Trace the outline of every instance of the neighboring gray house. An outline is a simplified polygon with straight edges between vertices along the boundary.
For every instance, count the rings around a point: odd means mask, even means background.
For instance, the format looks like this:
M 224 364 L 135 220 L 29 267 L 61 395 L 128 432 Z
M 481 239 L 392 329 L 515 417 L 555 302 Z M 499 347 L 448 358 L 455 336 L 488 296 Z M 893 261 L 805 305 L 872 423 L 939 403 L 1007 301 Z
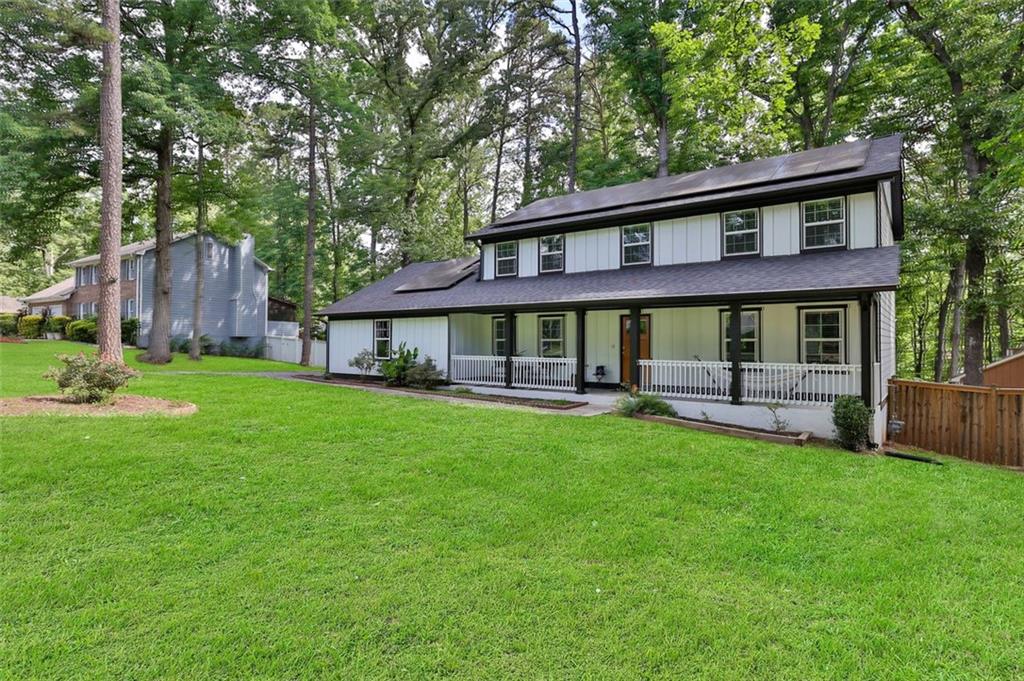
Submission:
M 207 234 L 203 251 L 205 259 L 204 274 L 202 332 L 217 342 L 229 340 L 254 344 L 266 337 L 269 266 L 255 257 L 253 236 L 246 235 L 234 246 Z M 155 256 L 154 239 L 122 246 L 122 317 L 139 317 L 139 346 L 147 348 L 153 313 Z M 171 247 L 172 277 L 170 336 L 191 336 L 195 278 L 194 234 L 174 236 Z M 73 316 L 82 317 L 94 314 L 99 287 L 96 272 L 99 256 L 91 255 L 70 263 L 76 268 L 75 285 L 70 312 Z

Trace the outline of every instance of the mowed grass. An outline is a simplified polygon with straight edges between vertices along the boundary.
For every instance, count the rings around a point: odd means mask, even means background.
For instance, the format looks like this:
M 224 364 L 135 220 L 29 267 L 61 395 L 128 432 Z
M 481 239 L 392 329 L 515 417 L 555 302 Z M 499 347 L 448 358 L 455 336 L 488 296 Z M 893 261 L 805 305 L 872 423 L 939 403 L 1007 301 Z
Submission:
M 448 404 L 268 378 L 147 373 L 132 392 L 197 402 L 201 410 L 191 417 L 11 418 L 0 420 L 0 669 L 5 677 L 264 678 L 462 677 L 467 678 L 1012 678 L 1024 673 L 1024 475 L 952 460 L 943 466 L 732 439 L 609 416 L 585 418 Z M 6 395 L 51 390 L 38 376 L 58 344 L 0 345 L 0 389 Z

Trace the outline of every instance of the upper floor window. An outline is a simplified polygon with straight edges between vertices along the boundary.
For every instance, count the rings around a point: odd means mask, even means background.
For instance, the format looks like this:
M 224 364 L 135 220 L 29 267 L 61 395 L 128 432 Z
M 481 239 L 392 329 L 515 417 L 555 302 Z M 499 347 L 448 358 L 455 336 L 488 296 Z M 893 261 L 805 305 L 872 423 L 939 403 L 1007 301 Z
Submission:
M 90 265 L 77 268 L 76 273 L 77 276 L 76 281 L 77 286 L 89 285 L 98 283 L 98 271 L 96 265 Z
M 845 246 L 846 241 L 845 214 L 845 203 L 842 197 L 804 202 L 802 207 L 803 227 L 803 249 L 813 249 Z
M 391 353 L 391 320 L 374 320 L 374 357 L 377 359 L 390 359 Z
M 137 264 L 135 258 L 134 257 L 122 260 L 121 271 L 122 278 L 129 281 L 132 281 L 136 279 L 136 268 Z
M 540 260 L 539 267 L 541 273 L 554 272 L 559 272 L 564 270 L 564 237 L 561 235 L 547 236 L 540 238 Z
M 845 315 L 842 307 L 833 309 L 809 309 L 801 310 L 801 358 L 803 362 L 822 364 L 840 364 L 845 362 Z
M 541 357 L 565 357 L 564 336 L 564 316 L 539 317 L 539 348 Z
M 507 338 L 505 317 L 492 317 L 492 354 L 496 356 L 504 356 L 506 352 L 506 346 Z
M 518 245 L 516 241 L 506 242 L 496 244 L 495 250 L 496 264 L 496 276 L 515 276 L 518 271 Z
M 742 310 L 740 328 L 740 349 L 742 362 L 755 362 L 760 361 L 760 316 L 758 310 Z M 731 361 L 731 350 L 730 331 L 731 313 L 726 310 L 721 312 L 722 361 Z
M 736 211 L 727 212 L 723 214 L 723 230 L 724 234 L 723 247 L 725 256 L 752 255 L 759 253 L 759 212 L 756 208 Z
M 623 226 L 621 230 L 622 248 L 622 261 L 623 265 L 651 264 L 651 223 Z

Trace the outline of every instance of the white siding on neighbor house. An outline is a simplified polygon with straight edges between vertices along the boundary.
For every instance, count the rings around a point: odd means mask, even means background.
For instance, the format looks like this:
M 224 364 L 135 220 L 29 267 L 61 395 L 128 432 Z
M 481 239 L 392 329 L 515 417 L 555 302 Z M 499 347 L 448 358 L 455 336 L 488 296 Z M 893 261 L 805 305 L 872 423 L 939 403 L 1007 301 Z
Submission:
M 879 183 L 879 203 L 878 207 L 879 225 L 879 246 L 892 246 L 895 242 L 892 221 L 892 182 L 888 180 Z
M 659 265 L 681 264 L 715 260 L 719 258 L 721 240 L 719 214 L 715 213 L 655 222 L 653 239 L 654 255 L 654 264 Z
M 847 196 L 847 205 L 849 229 L 849 249 L 872 248 L 876 246 L 877 238 L 876 220 L 877 216 L 877 208 L 874 191 Z
M 489 280 L 494 278 L 494 244 L 487 243 L 482 245 L 481 253 L 482 279 Z
M 565 235 L 565 273 L 600 270 L 618 269 L 620 261 L 620 233 L 618 227 L 606 228 L 569 233 Z
M 764 256 L 779 256 L 795 254 L 800 252 L 802 235 L 801 234 L 800 203 L 789 203 L 765 207 L 762 212 L 762 252 Z
M 519 241 L 518 256 L 518 276 L 523 277 L 536 276 L 538 273 L 538 238 L 527 238 Z
M 392 349 L 396 350 L 403 341 L 409 349 L 418 348 L 420 360 L 427 356 L 432 357 L 440 371 L 447 372 L 448 364 L 448 325 L 446 317 L 431 317 L 427 318 L 396 318 L 391 320 L 391 339 Z M 373 349 L 373 319 L 361 319 L 359 320 L 330 320 L 329 338 L 330 348 L 329 356 L 331 365 L 328 370 L 334 373 L 357 373 L 357 370 L 349 366 L 348 362 L 364 349 Z M 375 368 L 370 374 L 379 376 L 379 371 Z

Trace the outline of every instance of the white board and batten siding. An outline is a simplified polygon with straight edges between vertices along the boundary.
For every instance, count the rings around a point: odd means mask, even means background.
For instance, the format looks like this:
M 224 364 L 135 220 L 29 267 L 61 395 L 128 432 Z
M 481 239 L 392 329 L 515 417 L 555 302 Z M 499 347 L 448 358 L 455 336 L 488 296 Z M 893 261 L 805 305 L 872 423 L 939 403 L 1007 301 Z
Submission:
M 722 213 L 718 212 L 653 222 L 653 265 L 671 265 L 719 261 L 722 256 Z M 844 196 L 848 226 L 847 247 L 851 249 L 870 248 L 893 243 L 891 220 L 891 200 L 887 198 L 890 188 L 886 185 L 882 192 L 866 192 Z M 621 265 L 621 238 L 619 226 L 565 233 L 565 273 L 618 269 Z M 800 254 L 802 245 L 801 222 L 801 204 L 796 202 L 765 206 L 760 209 L 761 229 L 761 254 L 766 257 Z M 532 237 L 518 240 L 518 277 L 529 277 L 538 275 L 538 238 Z M 495 266 L 494 244 L 484 244 L 482 248 L 482 279 L 494 279 Z
M 448 369 L 449 343 L 448 318 L 443 316 L 433 317 L 391 318 L 391 349 L 396 350 L 403 341 L 409 349 L 418 348 L 420 361 L 427 356 L 432 358 L 441 372 L 446 373 Z M 356 369 L 349 366 L 348 362 L 364 349 L 373 349 L 373 319 L 333 320 L 329 322 L 330 366 L 327 370 L 333 373 L 357 373 Z M 378 376 L 379 371 L 375 369 L 371 373 Z

